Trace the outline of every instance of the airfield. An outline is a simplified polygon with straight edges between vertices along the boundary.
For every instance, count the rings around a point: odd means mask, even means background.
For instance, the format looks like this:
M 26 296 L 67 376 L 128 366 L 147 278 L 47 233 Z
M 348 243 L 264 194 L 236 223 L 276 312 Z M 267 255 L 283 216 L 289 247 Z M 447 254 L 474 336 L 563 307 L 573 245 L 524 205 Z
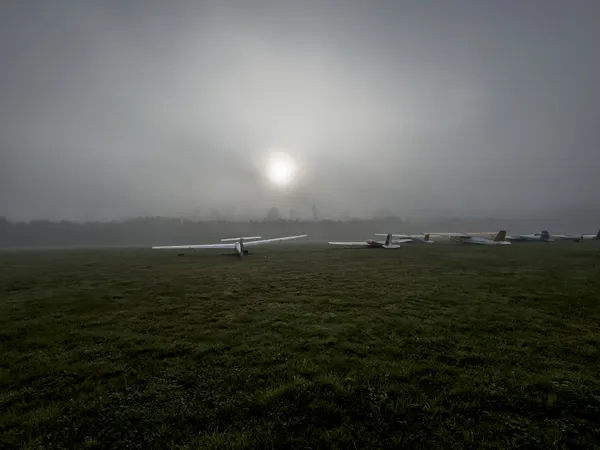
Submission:
M 600 241 L 517 244 L 508 246 L 406 245 L 394 252 L 297 243 L 258 248 L 242 259 L 225 251 L 186 252 L 139 249 L 0 250 L 0 448 L 405 448 L 589 448 L 600 443 Z

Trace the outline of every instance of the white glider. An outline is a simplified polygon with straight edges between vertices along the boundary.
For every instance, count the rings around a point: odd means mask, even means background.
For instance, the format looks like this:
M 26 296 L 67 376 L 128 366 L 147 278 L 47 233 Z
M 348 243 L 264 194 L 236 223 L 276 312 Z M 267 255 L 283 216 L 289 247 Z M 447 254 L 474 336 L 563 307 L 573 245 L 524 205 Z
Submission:
M 512 243 L 505 240 L 506 236 L 506 230 L 502 230 L 492 239 L 483 237 L 472 234 L 460 233 L 429 233 L 430 235 L 439 236 L 448 236 L 451 241 L 463 244 L 488 245 L 508 245 Z
M 543 230 L 530 234 L 526 234 L 515 236 L 506 236 L 506 239 L 510 241 L 527 242 L 553 242 L 554 240 L 550 234 L 547 230 Z
M 599 230 L 596 235 L 592 234 L 585 234 L 582 236 L 584 240 L 600 240 L 600 230 Z
M 559 235 L 553 234 L 552 236 L 560 240 L 564 240 L 576 242 L 581 242 L 579 241 L 583 240 L 583 235 L 573 235 L 569 234 L 565 235 Z
M 562 240 L 569 240 L 577 242 L 579 242 L 582 240 L 600 240 L 600 229 L 596 235 L 592 234 L 570 235 L 552 235 L 555 237 Z
M 261 239 L 261 236 L 247 237 L 226 238 L 221 240 L 221 243 L 215 244 L 198 244 L 186 245 L 164 246 L 153 246 L 152 249 L 222 249 L 233 249 L 237 255 L 241 257 L 249 253 L 246 248 L 285 241 L 303 238 L 307 236 L 306 234 L 303 235 L 291 236 L 260 240 L 255 239 Z M 246 240 L 252 240 L 247 242 Z
M 367 248 L 377 248 L 392 249 L 396 249 L 400 248 L 400 243 L 408 243 L 412 241 L 411 239 L 407 239 L 392 241 L 392 234 L 386 234 L 386 241 L 380 241 L 369 239 L 359 242 L 327 242 L 331 245 L 352 246 L 361 246 Z
M 403 238 L 403 242 L 410 243 L 420 243 L 431 244 L 435 241 L 430 240 L 430 235 L 426 233 L 423 233 L 419 235 L 397 234 L 392 234 L 393 237 Z M 376 233 L 377 236 L 387 236 L 387 234 Z M 396 242 L 396 240 L 392 240 L 392 244 Z

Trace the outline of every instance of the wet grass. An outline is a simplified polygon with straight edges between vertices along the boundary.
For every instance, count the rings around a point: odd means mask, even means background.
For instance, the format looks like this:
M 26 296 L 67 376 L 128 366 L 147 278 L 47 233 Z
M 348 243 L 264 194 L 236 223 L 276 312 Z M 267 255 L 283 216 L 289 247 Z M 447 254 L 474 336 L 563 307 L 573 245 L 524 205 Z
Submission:
M 428 448 L 589 448 L 600 443 L 600 246 L 595 243 L 557 243 L 486 247 L 446 245 L 406 246 L 398 251 L 292 246 L 260 249 L 243 260 L 209 251 L 178 257 L 176 253 L 129 249 L 0 252 L 0 447 L 5 448 Z

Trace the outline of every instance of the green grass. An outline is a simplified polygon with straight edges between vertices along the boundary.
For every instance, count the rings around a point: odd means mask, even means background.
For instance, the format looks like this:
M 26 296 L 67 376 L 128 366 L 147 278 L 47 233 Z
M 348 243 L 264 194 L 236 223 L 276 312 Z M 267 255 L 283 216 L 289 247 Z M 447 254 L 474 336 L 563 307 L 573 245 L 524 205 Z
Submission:
M 209 251 L 178 257 L 176 253 L 134 249 L 0 252 L 0 448 L 8 448 L 388 448 L 589 448 L 600 443 L 600 246 L 595 243 L 556 243 L 488 247 L 448 245 L 405 246 L 399 251 L 292 246 L 259 249 L 243 260 Z

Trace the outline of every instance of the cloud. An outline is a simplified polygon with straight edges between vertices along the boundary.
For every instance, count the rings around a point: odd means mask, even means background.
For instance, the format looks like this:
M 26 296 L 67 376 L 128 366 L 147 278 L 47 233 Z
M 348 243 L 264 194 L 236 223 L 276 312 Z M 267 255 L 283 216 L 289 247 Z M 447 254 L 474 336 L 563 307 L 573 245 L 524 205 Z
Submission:
M 593 210 L 599 185 L 595 163 L 599 138 L 596 107 L 600 99 L 595 85 L 600 73 L 596 45 L 600 32 L 593 19 L 599 7 L 592 2 L 576 5 L 529 2 L 525 5 L 430 2 L 366 4 L 362 2 L 182 2 L 101 2 L 56 1 L 51 4 L 23 1 L 5 6 L 0 21 L 0 56 L 4 64 L 0 77 L 0 213 L 10 217 L 113 218 L 217 209 L 260 215 L 271 206 L 309 210 L 314 202 L 333 214 L 346 210 L 365 215 L 384 207 L 397 212 L 432 210 L 485 215 L 498 211 L 511 215 L 572 205 Z M 302 177 L 287 192 L 268 184 L 259 164 L 271 148 L 286 148 L 302 165 Z

